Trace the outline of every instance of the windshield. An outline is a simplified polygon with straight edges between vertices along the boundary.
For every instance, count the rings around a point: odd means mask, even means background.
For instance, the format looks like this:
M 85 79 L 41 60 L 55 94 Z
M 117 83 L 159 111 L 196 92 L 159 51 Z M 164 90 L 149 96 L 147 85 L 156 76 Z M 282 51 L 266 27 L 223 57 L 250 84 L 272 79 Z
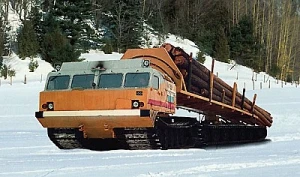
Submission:
M 70 78 L 70 76 L 69 75 L 65 75 L 63 76 L 53 76 L 49 77 L 48 83 L 46 89 L 47 90 L 57 90 L 68 89 Z
M 119 73 L 115 74 L 102 74 L 100 75 L 98 88 L 120 88 L 122 86 L 123 74 Z
M 73 76 L 73 80 L 71 86 L 71 88 L 83 88 L 85 89 L 94 87 L 92 85 L 94 82 L 94 74 L 85 74 L 83 75 L 75 75 Z
M 128 87 L 147 87 L 149 83 L 150 74 L 148 73 L 130 73 L 126 74 L 125 81 L 125 85 L 123 86 Z

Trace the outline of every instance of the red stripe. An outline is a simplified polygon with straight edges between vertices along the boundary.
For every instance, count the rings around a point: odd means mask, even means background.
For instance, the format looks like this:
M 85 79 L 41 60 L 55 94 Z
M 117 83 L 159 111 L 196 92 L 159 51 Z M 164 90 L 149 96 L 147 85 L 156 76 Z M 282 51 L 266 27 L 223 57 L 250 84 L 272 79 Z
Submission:
M 163 107 L 170 109 L 175 109 L 175 107 L 174 103 L 167 102 L 163 102 L 158 100 L 149 99 L 148 102 L 148 104 L 156 106 L 160 106 Z

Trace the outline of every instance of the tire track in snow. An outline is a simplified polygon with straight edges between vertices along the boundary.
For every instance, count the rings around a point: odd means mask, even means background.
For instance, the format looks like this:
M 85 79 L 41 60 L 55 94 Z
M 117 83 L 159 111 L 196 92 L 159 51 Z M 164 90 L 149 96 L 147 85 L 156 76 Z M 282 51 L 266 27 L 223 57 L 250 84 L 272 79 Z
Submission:
M 267 137 L 273 141 L 271 142 L 284 142 L 289 141 L 300 140 L 300 133 L 295 133 L 291 134 L 288 134 L 281 136 Z
M 200 159 L 195 159 L 177 160 L 173 161 L 169 160 L 165 161 L 157 160 L 159 161 L 149 162 L 129 163 L 123 163 L 115 165 L 101 165 L 82 167 L 84 166 L 64 167 L 54 168 L 50 168 L 42 170 L 30 170 L 20 171 L 4 172 L 0 172 L 0 175 L 23 175 L 21 176 L 27 175 L 31 175 L 29 176 L 36 175 L 58 173 L 61 175 L 68 176 L 68 174 L 74 174 L 74 173 L 78 174 L 78 172 L 83 173 L 83 174 L 90 171 L 96 172 L 99 171 L 103 171 L 119 169 L 124 168 L 137 168 L 142 166 L 157 165 L 163 164 L 178 163 L 196 162 L 199 161 L 209 161 L 218 159 L 220 158 L 204 158 Z M 76 157 L 71 160 L 76 161 L 77 159 Z M 59 159 L 55 160 L 59 162 Z
M 50 148 L 54 146 L 52 145 L 48 145 L 50 146 L 33 146 L 23 147 L 25 146 L 21 147 L 10 147 L 0 148 L 0 151 L 9 150 L 16 150 L 20 149 L 18 150 L 23 149 L 39 149 Z
M 245 169 L 258 168 L 276 166 L 284 166 L 300 164 L 300 158 L 292 158 L 294 159 L 284 160 L 285 159 L 273 161 L 275 159 L 263 160 L 255 162 L 241 163 L 232 163 L 220 164 L 206 165 L 202 165 L 198 167 L 195 167 L 178 170 L 174 170 L 165 172 L 155 173 L 142 174 L 137 176 L 138 177 L 163 177 L 172 176 L 170 177 L 177 176 L 183 176 L 200 174 L 204 175 L 206 173 L 223 171 L 221 172 L 230 171 L 241 170 Z
M 0 115 L 0 118 L 8 118 L 9 119 L 17 117 L 19 118 L 24 117 L 30 117 L 28 118 L 33 117 L 35 116 L 32 114 L 11 114 L 9 115 Z

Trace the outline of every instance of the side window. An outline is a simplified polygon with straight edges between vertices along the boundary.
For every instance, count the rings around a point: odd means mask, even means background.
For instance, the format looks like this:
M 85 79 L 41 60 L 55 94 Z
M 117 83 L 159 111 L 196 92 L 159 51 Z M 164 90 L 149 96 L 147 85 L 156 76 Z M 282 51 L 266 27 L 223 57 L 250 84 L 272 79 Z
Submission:
M 144 87 L 148 87 L 149 83 L 150 75 L 149 73 L 127 73 L 125 77 L 125 82 L 124 87 L 138 87 L 142 88 Z
M 101 74 L 99 79 L 99 83 L 98 87 L 101 88 L 120 88 L 122 85 L 123 78 L 123 74 L 119 73 L 115 74 Z
M 69 84 L 70 80 L 70 76 L 68 75 L 63 75 L 61 76 L 51 76 L 49 77 L 47 85 L 46 90 L 59 90 L 68 89 Z
M 159 78 L 157 76 L 153 76 L 152 81 L 152 87 L 155 89 L 159 89 Z
M 85 74 L 81 75 L 75 75 L 73 76 L 73 80 L 71 86 L 71 88 L 83 88 L 85 89 L 92 88 L 92 85 L 94 81 L 94 74 Z

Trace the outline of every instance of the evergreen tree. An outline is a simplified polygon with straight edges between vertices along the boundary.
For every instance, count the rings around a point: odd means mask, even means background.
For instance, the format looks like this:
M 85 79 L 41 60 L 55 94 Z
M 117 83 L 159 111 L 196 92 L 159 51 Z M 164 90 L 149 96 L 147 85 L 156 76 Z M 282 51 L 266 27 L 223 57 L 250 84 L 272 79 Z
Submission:
M 0 69 L 1 71 L 3 61 L 4 47 L 4 30 L 2 18 L 0 16 Z
M 143 20 L 144 20 L 146 24 L 150 25 L 154 30 L 155 31 L 159 33 L 164 33 L 164 28 L 166 24 L 164 22 L 164 15 L 161 11 L 166 9 L 164 8 L 162 8 L 163 3 L 166 3 L 166 1 L 155 1 L 149 0 L 151 1 L 145 1 L 145 7 L 143 15 Z
M 11 28 L 8 24 L 4 22 L 1 16 L 0 17 L 0 39 L 1 37 L 0 42 L 0 51 L 1 57 L 2 59 L 0 59 L 1 60 L 3 60 L 2 55 L 3 56 L 8 56 L 10 54 L 11 48 L 11 43 L 12 41 L 10 40 L 12 36 L 9 35 L 9 30 L 10 32 Z M 2 63 L 1 61 L 0 63 Z
M 76 50 L 70 43 L 68 39 L 64 36 L 58 27 L 51 32 L 46 33 L 42 44 L 42 50 L 41 54 L 43 59 L 48 62 L 51 63 L 54 67 L 54 64 L 58 63 L 75 61 L 79 61 L 80 51 Z
M 53 16 L 59 23 L 59 27 L 60 27 L 64 35 L 68 37 L 71 45 L 82 52 L 85 52 L 91 48 L 96 48 L 99 43 L 99 35 L 94 27 L 95 27 L 95 23 L 92 9 L 94 9 L 90 0 L 83 0 L 79 1 L 67 0 L 56 0 L 50 12 Z
M 219 59 L 226 57 L 226 44 L 226 32 L 230 30 L 228 26 L 230 17 L 224 1 L 212 1 L 208 8 L 206 12 L 199 22 L 204 24 L 200 25 L 202 30 L 197 33 L 200 33 L 200 37 L 198 38 L 198 42 L 203 48 L 204 52 L 205 52 L 209 55 L 216 57 L 222 57 Z M 223 52 L 219 56 L 218 52 Z M 221 39 L 223 41 L 218 41 Z M 215 50 L 220 50 L 218 51 Z
M 42 59 L 50 63 L 54 66 L 54 64 L 59 63 L 71 61 L 79 61 L 80 52 L 79 45 L 76 46 L 71 44 L 72 37 L 65 34 L 61 29 L 62 21 L 59 21 L 57 16 L 52 13 L 47 13 L 41 14 L 38 7 L 33 9 L 33 10 L 30 16 L 31 21 L 34 25 L 34 27 L 40 47 L 39 52 L 41 55 Z M 50 8 L 52 6 L 48 5 L 50 6 L 46 8 Z
M 180 31 L 178 29 L 178 27 L 176 27 L 176 17 L 178 13 L 178 10 L 176 10 L 182 8 L 177 6 L 176 5 L 173 0 L 166 0 L 162 2 L 162 8 L 159 10 L 163 13 L 160 18 L 164 18 L 162 19 L 161 19 L 163 27 L 163 31 L 168 32 L 170 32 L 176 34 L 176 31 Z
M 230 54 L 228 40 L 227 41 L 227 36 L 225 34 L 224 29 L 221 29 L 221 27 L 216 35 L 216 38 L 214 48 L 214 58 L 215 56 L 217 60 L 228 63 L 229 61 Z
M 231 31 L 230 46 L 230 52 L 231 58 L 232 58 L 238 63 L 252 68 L 256 70 L 258 70 L 260 65 L 259 60 L 258 52 L 260 47 L 258 43 L 253 34 L 253 27 L 251 19 L 249 16 L 244 16 L 239 22 L 238 24 L 233 27 Z
M 141 43 L 142 31 L 143 28 L 141 10 L 141 1 L 114 0 L 112 0 L 111 5 L 105 9 L 102 24 L 104 28 L 104 39 L 112 44 L 114 51 L 123 52 L 129 48 L 138 48 Z
M 46 28 L 45 23 L 47 23 L 49 22 L 44 20 L 46 19 L 42 19 L 42 13 L 40 7 L 41 6 L 35 5 L 37 6 L 33 7 L 29 15 L 29 19 L 31 22 L 33 26 L 34 32 L 35 30 L 35 35 L 39 44 L 39 46 L 41 46 L 42 40 L 43 42 L 43 37 L 46 32 L 45 29 Z M 39 53 L 40 51 L 40 47 L 39 48 Z
M 5 30 L 4 35 L 4 54 L 5 56 L 9 56 L 13 47 L 15 43 L 12 39 L 14 37 L 11 33 L 10 35 L 11 27 L 12 26 L 6 25 L 4 29 Z
M 18 55 L 19 55 L 21 59 L 26 59 L 24 58 L 28 57 L 32 58 L 38 54 L 39 45 L 37 39 L 33 26 L 31 21 L 27 20 L 26 20 L 24 21 L 23 22 L 23 26 L 19 32 L 17 39 L 18 41 Z

